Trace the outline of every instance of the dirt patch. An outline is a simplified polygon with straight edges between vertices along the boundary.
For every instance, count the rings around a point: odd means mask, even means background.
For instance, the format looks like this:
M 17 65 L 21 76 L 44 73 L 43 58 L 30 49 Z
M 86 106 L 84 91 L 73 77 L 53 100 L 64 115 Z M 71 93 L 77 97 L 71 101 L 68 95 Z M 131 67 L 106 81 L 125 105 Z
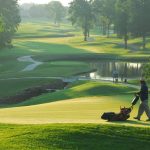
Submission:
M 55 92 L 55 91 L 64 89 L 68 84 L 67 82 L 64 82 L 60 80 L 59 83 L 57 80 L 57 82 L 44 85 L 36 87 L 26 89 L 20 93 L 16 94 L 16 95 L 4 98 L 0 98 L 0 103 L 1 105 L 12 104 L 16 104 L 27 100 L 33 97 L 35 97 L 43 94 L 44 93 L 50 93 Z

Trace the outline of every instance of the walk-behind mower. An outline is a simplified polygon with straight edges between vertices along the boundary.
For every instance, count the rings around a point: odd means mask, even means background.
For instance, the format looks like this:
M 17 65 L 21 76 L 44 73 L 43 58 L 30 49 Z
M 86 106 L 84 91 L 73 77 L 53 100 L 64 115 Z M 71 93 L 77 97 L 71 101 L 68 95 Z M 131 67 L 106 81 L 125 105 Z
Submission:
M 133 106 L 137 103 L 139 99 L 139 95 L 136 95 L 132 102 L 132 106 L 128 108 L 125 107 L 121 108 L 120 106 L 120 112 L 119 113 L 111 112 L 105 112 L 101 117 L 101 119 L 109 121 L 125 121 L 130 118 L 130 114 L 133 109 Z

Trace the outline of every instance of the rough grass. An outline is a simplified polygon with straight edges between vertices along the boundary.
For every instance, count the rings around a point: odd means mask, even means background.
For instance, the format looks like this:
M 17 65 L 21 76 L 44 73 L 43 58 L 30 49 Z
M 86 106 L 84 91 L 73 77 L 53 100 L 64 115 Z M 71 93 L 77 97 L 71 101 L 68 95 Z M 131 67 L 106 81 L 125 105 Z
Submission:
M 134 150 L 139 150 L 143 149 L 145 150 L 149 150 L 150 142 L 149 140 L 150 136 L 150 128 L 135 128 L 120 126 L 116 126 L 92 124 L 68 124 L 36 125 L 5 125 L 1 124 L 0 127 L 1 130 L 0 135 L 0 146 L 2 150 L 9 149 L 14 150 L 18 149 L 25 150 L 34 150 L 32 149 L 41 150 L 64 150 L 68 149 L 73 150 L 90 150 L 92 149 L 97 150 L 101 149 L 102 150 L 127 150 L 125 149 Z
M 1 97 L 6 97 L 13 96 L 28 88 L 31 88 L 44 85 L 52 84 L 58 81 L 56 80 L 50 79 L 42 78 L 44 79 L 40 78 L 42 79 L 21 79 L 11 80 L 13 79 L 7 80 L 0 80 L 0 97 L 3 98 Z

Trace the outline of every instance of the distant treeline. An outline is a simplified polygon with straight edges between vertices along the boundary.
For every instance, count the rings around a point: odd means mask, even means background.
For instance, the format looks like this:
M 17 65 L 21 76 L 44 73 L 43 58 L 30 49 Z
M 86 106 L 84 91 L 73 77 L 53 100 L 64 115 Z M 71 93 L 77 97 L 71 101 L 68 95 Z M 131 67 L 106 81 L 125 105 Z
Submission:
M 38 19 L 42 19 L 40 18 L 46 19 L 52 21 L 56 24 L 58 24 L 63 21 L 68 19 L 67 18 L 68 7 L 63 6 L 61 3 L 62 2 L 56 1 L 52 1 L 47 4 L 40 4 L 26 3 L 21 5 L 20 8 L 20 14 L 22 19 L 34 19 L 32 18 Z
M 106 33 L 108 38 L 110 34 L 110 28 L 113 29 L 114 33 L 119 37 L 123 38 L 125 43 L 125 48 L 127 48 L 127 42 L 130 36 L 131 37 L 142 37 L 143 39 L 143 49 L 145 49 L 146 45 L 146 38 L 150 33 L 150 0 L 73 0 L 69 8 L 69 13 L 70 19 L 72 23 L 82 27 L 84 36 L 84 40 L 86 41 L 88 36 L 89 36 L 90 30 L 92 28 L 95 26 L 99 26 L 105 36 Z
M 21 18 L 33 19 L 34 18 L 46 18 L 51 21 L 58 25 L 61 21 L 68 20 L 72 22 L 72 24 L 81 27 L 83 30 L 84 40 L 86 41 L 90 34 L 90 30 L 93 28 L 98 27 L 102 32 L 105 36 L 106 34 L 109 39 L 110 31 L 117 35 L 119 37 L 124 39 L 125 47 L 126 49 L 128 45 L 128 39 L 131 37 L 142 37 L 143 49 L 147 48 L 146 47 L 146 38 L 150 33 L 150 0 L 74 0 L 70 3 L 69 7 L 65 7 L 58 1 L 52 1 L 47 4 L 24 4 L 20 6 L 18 4 L 18 0 L 0 0 L 0 46 L 10 45 L 12 37 L 16 31 L 18 26 L 21 21 L 20 17 Z
M 24 18 L 32 20 L 33 18 L 42 19 L 46 18 L 51 21 L 52 21 L 56 24 L 59 25 L 60 22 L 66 20 L 68 12 L 68 8 L 63 6 L 59 1 L 53 1 L 49 3 L 44 5 L 40 4 L 41 5 L 35 4 L 30 4 L 32 3 L 26 4 L 24 4 L 20 6 L 18 4 L 18 0 L 0 0 L 0 47 L 4 47 L 7 46 L 11 47 L 11 41 L 15 32 L 17 31 L 19 24 L 21 21 L 21 19 L 25 19 Z

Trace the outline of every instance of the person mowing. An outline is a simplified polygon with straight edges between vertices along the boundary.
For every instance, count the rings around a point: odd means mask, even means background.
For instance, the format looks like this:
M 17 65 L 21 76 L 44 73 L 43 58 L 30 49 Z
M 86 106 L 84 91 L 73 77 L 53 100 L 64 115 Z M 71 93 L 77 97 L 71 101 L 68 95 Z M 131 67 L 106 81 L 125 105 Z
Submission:
M 137 117 L 134 117 L 134 119 L 140 120 L 140 119 L 144 112 L 146 112 L 146 114 L 148 118 L 146 121 L 150 121 L 150 109 L 148 103 L 148 87 L 145 81 L 146 80 L 140 80 L 141 88 L 141 90 L 137 93 L 135 94 L 139 96 L 141 100 L 141 104 L 140 104 Z

